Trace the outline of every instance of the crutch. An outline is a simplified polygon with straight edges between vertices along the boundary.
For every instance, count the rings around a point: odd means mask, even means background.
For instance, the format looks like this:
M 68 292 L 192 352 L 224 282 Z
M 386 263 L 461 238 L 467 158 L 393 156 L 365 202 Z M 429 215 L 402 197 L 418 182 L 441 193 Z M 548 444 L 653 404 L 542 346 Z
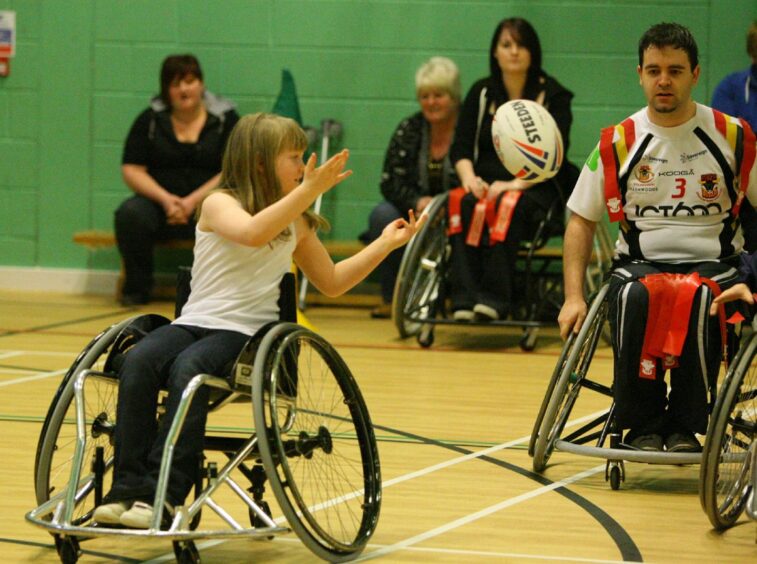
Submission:
M 329 145 L 331 140 L 337 141 L 342 132 L 342 123 L 333 119 L 321 120 L 321 150 L 319 164 L 324 164 L 328 159 Z M 306 308 L 306 298 L 308 281 L 304 274 L 302 276 L 298 301 L 298 308 L 303 312 Z M 314 210 L 316 214 L 320 213 L 322 199 L 322 195 L 319 195 L 314 204 Z

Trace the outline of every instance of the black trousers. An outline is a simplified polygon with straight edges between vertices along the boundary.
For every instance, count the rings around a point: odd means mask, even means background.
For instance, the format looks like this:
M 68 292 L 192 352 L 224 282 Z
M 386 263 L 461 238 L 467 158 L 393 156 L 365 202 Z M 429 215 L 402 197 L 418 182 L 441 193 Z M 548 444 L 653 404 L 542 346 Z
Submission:
M 713 293 L 703 284 L 695 294 L 686 337 L 677 367 L 670 370 L 670 393 L 668 394 L 662 362 L 657 362 L 655 379 L 640 378 L 639 371 L 648 314 L 649 295 L 647 289 L 639 280 L 646 275 L 664 272 L 680 274 L 698 273 L 717 282 L 723 290 L 738 282 L 738 274 L 735 268 L 725 263 L 711 262 L 688 264 L 666 264 L 638 262 L 630 262 L 615 268 L 610 278 L 609 301 L 609 321 L 612 329 L 614 356 L 614 394 L 617 422 L 622 429 L 630 428 L 634 436 L 653 433 L 665 436 L 671 433 L 688 431 L 702 434 L 706 432 L 708 417 L 708 390 L 716 381 L 722 356 L 722 344 L 718 317 L 708 315 Z
M 190 326 L 168 324 L 146 335 L 126 356 L 125 362 L 119 373 L 119 390 L 115 434 L 115 453 L 113 483 L 107 501 L 140 500 L 152 504 L 155 491 L 166 438 L 184 390 L 191 379 L 200 373 L 223 375 L 230 367 L 250 337 L 241 333 L 225 330 L 213 330 Z M 181 505 L 194 484 L 203 447 L 208 408 L 209 387 L 201 386 L 195 395 L 186 416 L 181 434 L 175 447 L 167 491 L 167 502 L 173 505 Z M 158 395 L 161 388 L 168 389 L 167 409 L 159 427 L 156 418 Z
M 450 262 L 449 285 L 453 310 L 470 309 L 477 304 L 484 304 L 497 310 L 501 317 L 505 317 L 513 303 L 516 261 L 521 241 L 531 238 L 551 206 L 560 196 L 557 184 L 550 182 L 533 186 L 524 192 L 517 203 L 505 241 L 489 245 L 489 229 L 485 224 L 479 247 L 470 246 L 465 242 L 477 200 L 471 193 L 465 195 L 461 202 L 462 233 L 449 237 L 452 249 Z M 496 199 L 497 207 L 505 192 Z
M 153 255 L 155 241 L 170 239 L 194 239 L 195 222 L 193 221 L 186 225 L 168 225 L 165 213 L 159 204 L 143 196 L 135 195 L 122 203 L 115 213 L 115 232 L 118 248 L 122 258 L 126 277 L 122 294 L 138 294 L 148 297 L 153 285 L 154 260 Z

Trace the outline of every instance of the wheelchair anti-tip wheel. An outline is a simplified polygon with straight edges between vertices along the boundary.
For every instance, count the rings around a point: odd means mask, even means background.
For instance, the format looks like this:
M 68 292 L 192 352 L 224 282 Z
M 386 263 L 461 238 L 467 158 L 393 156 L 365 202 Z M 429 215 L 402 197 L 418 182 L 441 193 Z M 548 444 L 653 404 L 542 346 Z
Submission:
M 566 343 L 557 368 L 550 383 L 541 408 L 534 428 L 539 430 L 536 437 L 532 435 L 531 442 L 533 446 L 529 445 L 529 452 L 533 452 L 533 469 L 537 472 L 543 472 L 554 449 L 555 442 L 560 436 L 566 424 L 588 371 L 605 323 L 607 312 L 606 296 L 608 288 L 605 284 L 595 297 L 578 335 L 569 339 Z
M 395 285 L 392 306 L 392 317 L 401 339 L 418 335 L 423 325 L 422 320 L 434 317 L 443 270 L 443 263 L 447 260 L 449 252 L 446 230 L 447 222 L 446 202 L 447 194 L 435 196 L 424 212 L 428 214 L 427 224 L 413 237 L 404 252 Z
M 755 485 L 750 480 L 750 445 L 753 449 L 757 433 L 757 364 L 754 357 L 757 352 L 757 334 L 752 333 L 735 358 L 718 392 L 704 446 L 700 471 L 700 500 L 703 508 L 714 528 L 721 530 L 732 526 L 742 513 Z
M 260 453 L 270 485 L 280 506 L 290 525 L 306 546 L 321 558 L 331 561 L 341 561 L 353 558 L 365 547 L 377 525 L 381 500 L 381 482 L 378 452 L 371 422 L 365 403 L 350 370 L 332 346 L 317 334 L 294 324 L 282 323 L 273 328 L 264 338 L 256 355 L 253 376 L 253 411 Z
M 75 507 L 71 522 L 75 525 L 85 524 L 90 520 L 95 507 L 100 504 L 103 493 L 109 489 L 113 462 L 113 433 L 116 421 L 117 383 L 115 373 L 121 356 L 147 332 L 170 321 L 158 315 L 145 315 L 125 320 L 112 326 L 96 336 L 78 356 L 64 377 L 54 397 L 44 421 L 38 443 L 35 462 L 35 492 L 38 505 L 42 505 L 54 495 L 67 490 L 73 463 L 77 431 L 73 384 L 76 376 L 83 370 L 88 369 L 104 373 L 102 377 L 85 378 L 84 394 L 85 400 L 84 418 L 88 435 L 82 463 L 81 479 L 76 489 Z M 74 551 L 72 538 L 67 537 L 59 542 L 61 557 L 69 558 Z

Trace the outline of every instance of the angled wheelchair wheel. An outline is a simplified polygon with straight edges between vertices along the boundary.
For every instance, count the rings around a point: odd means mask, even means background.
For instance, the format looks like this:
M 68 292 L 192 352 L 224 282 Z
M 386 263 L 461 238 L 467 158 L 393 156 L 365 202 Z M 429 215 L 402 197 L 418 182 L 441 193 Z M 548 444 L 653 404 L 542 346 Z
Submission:
M 607 312 L 606 296 L 608 288 L 605 284 L 598 292 L 592 303 L 586 318 L 578 334 L 567 341 L 561 354 L 560 359 L 547 391 L 535 425 L 538 429 L 535 438 L 533 432 L 529 452 L 533 451 L 533 467 L 536 472 L 543 472 L 554 449 L 555 442 L 560 436 L 567 422 L 588 371 L 605 323 Z
M 449 252 L 446 232 L 447 220 L 446 206 L 447 194 L 442 194 L 435 197 L 424 212 L 429 214 L 429 219 L 420 232 L 416 234 L 405 249 L 396 281 L 392 305 L 392 318 L 401 338 L 405 338 L 417 335 L 421 330 L 423 320 L 433 317 L 434 307 L 439 295 L 439 289 L 443 271 L 443 264 L 446 260 Z
M 533 458 L 535 445 L 544 416 L 551 399 L 556 384 L 564 368 L 566 359 L 573 347 L 573 342 L 577 336 L 571 332 L 563 347 L 549 382 L 542 402 L 533 427 L 528 447 L 528 454 Z
M 376 528 L 381 504 L 381 483 L 378 451 L 369 414 L 359 389 L 348 367 L 329 343 L 313 332 L 295 324 L 283 323 L 276 326 L 264 337 L 256 356 L 253 377 L 253 410 L 261 457 L 270 485 L 289 524 L 307 547 L 320 558 L 336 562 L 354 558 L 365 546 Z
M 35 491 L 38 505 L 67 490 L 73 463 L 77 431 L 73 384 L 76 376 L 83 370 L 89 369 L 104 373 L 102 377 L 90 377 L 85 380 L 84 395 L 85 401 L 86 447 L 82 461 L 81 476 L 76 495 L 76 507 L 73 514 L 73 524 L 79 525 L 89 520 L 95 507 L 100 503 L 102 494 L 109 489 L 113 458 L 113 434 L 116 420 L 117 386 L 116 373 L 123 354 L 144 335 L 155 328 L 170 321 L 158 315 L 145 315 L 123 321 L 108 328 L 95 337 L 78 356 L 62 380 L 48 411 L 39 437 L 35 462 Z
M 734 524 L 743 511 L 754 485 L 750 478 L 751 454 L 750 447 L 754 449 L 757 436 L 757 361 L 754 356 L 757 351 L 757 334 L 753 333 L 742 347 L 731 365 L 717 396 L 705 442 L 700 473 L 700 500 L 703 508 L 714 528 L 724 529 Z

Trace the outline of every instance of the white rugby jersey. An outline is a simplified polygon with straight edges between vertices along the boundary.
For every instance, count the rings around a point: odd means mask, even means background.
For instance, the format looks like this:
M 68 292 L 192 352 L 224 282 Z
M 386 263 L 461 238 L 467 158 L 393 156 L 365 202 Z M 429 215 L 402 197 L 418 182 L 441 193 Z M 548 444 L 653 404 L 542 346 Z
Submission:
M 716 127 L 714 110 L 698 103 L 695 116 L 684 124 L 674 127 L 659 127 L 649 121 L 646 107 L 634 114 L 627 120 L 625 144 L 622 127 L 616 127 L 613 139 L 621 148 L 615 151 L 621 164 L 616 176 L 621 202 L 614 202 L 605 195 L 605 166 L 598 145 L 585 164 L 567 205 L 571 211 L 595 222 L 600 221 L 606 210 L 621 205 L 625 220 L 621 222 L 615 254 L 637 259 L 672 263 L 717 260 L 742 251 L 743 238 L 738 220 L 734 220 L 731 208 L 736 200 L 743 133 L 739 120 L 721 114 L 721 130 L 728 129 L 729 139 Z M 757 166 L 752 166 L 746 196 L 753 205 L 757 203 Z

